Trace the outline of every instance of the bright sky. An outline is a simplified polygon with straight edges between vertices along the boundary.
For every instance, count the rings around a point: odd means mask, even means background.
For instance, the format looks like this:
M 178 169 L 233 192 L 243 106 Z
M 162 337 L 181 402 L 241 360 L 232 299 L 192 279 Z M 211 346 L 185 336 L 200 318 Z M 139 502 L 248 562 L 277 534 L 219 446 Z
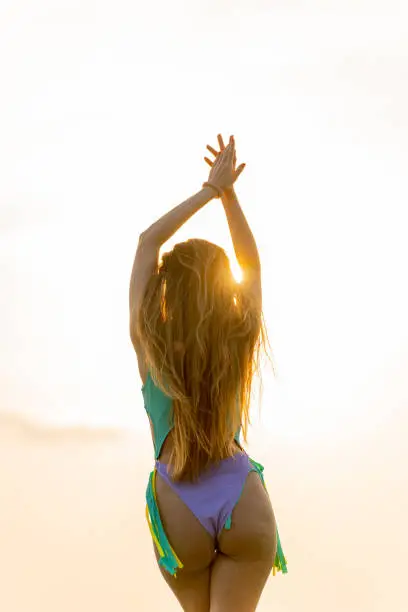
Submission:
M 140 383 L 128 334 L 128 283 L 138 234 L 159 216 L 200 189 L 209 172 L 203 159 L 207 142 L 216 146 L 216 133 L 235 134 L 239 162 L 248 163 L 236 186 L 239 196 L 257 239 L 263 263 L 265 309 L 279 379 L 267 378 L 262 416 L 264 425 L 297 442 L 312 436 L 322 441 L 362 435 L 379 427 L 408 400 L 408 297 L 405 278 L 408 247 L 406 238 L 408 135 L 408 67 L 407 4 L 388 1 L 303 1 L 169 1 L 127 3 L 21 1 L 2 3 L 0 24 L 1 94 L 0 273 L 3 299 L 0 304 L 0 362 L 1 410 L 19 412 L 48 421 L 148 428 L 140 398 Z M 232 251 L 220 203 L 214 201 L 182 230 L 177 239 L 201 235 Z

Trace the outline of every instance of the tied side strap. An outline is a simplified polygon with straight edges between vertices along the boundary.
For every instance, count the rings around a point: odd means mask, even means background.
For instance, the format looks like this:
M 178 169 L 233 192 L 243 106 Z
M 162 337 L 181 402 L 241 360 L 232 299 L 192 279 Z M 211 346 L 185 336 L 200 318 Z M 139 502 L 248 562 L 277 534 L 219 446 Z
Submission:
M 146 493 L 146 516 L 151 534 L 153 540 L 160 555 L 159 564 L 165 568 L 168 572 L 176 578 L 178 569 L 183 568 L 183 564 L 172 547 L 167 537 L 162 524 L 157 502 L 155 478 L 156 480 L 156 470 L 154 469 L 150 474 L 149 481 Z M 277 543 L 277 550 L 273 567 L 272 572 L 274 576 L 280 571 L 284 574 L 288 573 L 287 566 L 287 560 L 284 555 L 277 526 L 276 525 Z M 260 464 L 250 458 L 252 466 L 251 471 L 256 471 L 259 475 L 264 488 L 266 489 L 263 473 L 264 467 Z M 231 517 L 228 517 L 225 527 L 228 530 L 231 526 Z
M 277 546 L 277 550 L 274 563 L 272 570 L 273 576 L 275 576 L 277 572 L 281 571 L 283 575 L 288 573 L 287 564 L 287 560 L 284 555 L 280 539 L 278 528 L 276 523 Z M 250 462 L 253 466 L 251 470 L 257 472 L 266 491 L 267 491 L 263 473 L 264 469 L 264 466 L 249 457 Z
M 155 478 L 156 480 L 156 470 L 153 470 L 150 475 L 146 495 L 146 516 L 152 537 L 160 556 L 159 563 L 162 566 L 172 575 L 176 578 L 178 569 L 183 568 L 182 563 L 171 546 L 164 530 L 161 520 L 157 503 Z

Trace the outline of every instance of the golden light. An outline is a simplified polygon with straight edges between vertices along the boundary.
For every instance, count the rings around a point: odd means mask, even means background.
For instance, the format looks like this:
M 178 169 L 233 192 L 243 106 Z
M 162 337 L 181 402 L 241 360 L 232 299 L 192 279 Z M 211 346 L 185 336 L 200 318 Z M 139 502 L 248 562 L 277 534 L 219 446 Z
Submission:
M 232 258 L 230 256 L 230 260 L 231 270 L 233 275 L 237 283 L 241 283 L 242 281 L 242 271 L 240 267 L 235 258 L 236 257 Z

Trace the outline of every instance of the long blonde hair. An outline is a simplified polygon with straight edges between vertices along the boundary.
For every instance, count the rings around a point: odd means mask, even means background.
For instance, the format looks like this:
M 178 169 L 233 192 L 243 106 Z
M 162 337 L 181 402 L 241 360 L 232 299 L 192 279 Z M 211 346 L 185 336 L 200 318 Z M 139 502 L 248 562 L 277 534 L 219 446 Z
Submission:
M 234 279 L 226 252 L 217 245 L 202 239 L 193 239 L 176 244 L 170 252 L 164 254 L 161 263 L 149 281 L 143 298 L 137 332 L 142 344 L 147 365 L 154 382 L 165 393 L 173 399 L 174 426 L 172 451 L 169 463 L 175 480 L 195 480 L 204 468 L 236 453 L 234 438 L 236 432 L 242 425 L 243 440 L 247 440 L 252 382 L 254 373 L 259 371 L 260 348 L 267 346 L 267 336 L 262 314 Z

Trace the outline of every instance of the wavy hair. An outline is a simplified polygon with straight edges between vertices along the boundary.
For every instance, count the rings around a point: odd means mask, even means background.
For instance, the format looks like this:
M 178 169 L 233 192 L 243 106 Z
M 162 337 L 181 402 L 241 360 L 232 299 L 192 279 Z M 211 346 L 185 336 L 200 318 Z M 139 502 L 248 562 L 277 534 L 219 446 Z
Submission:
M 235 434 L 241 425 L 244 442 L 247 438 L 252 383 L 255 372 L 259 374 L 260 350 L 267 347 L 268 341 L 262 313 L 243 291 L 241 286 L 233 277 L 228 257 L 223 249 L 213 243 L 200 239 L 192 239 L 175 245 L 171 251 L 164 254 L 160 265 L 149 280 L 142 302 L 137 331 L 143 348 L 147 366 L 156 385 L 173 400 L 174 429 L 172 450 L 169 464 L 174 480 L 195 480 L 206 467 L 236 453 Z

